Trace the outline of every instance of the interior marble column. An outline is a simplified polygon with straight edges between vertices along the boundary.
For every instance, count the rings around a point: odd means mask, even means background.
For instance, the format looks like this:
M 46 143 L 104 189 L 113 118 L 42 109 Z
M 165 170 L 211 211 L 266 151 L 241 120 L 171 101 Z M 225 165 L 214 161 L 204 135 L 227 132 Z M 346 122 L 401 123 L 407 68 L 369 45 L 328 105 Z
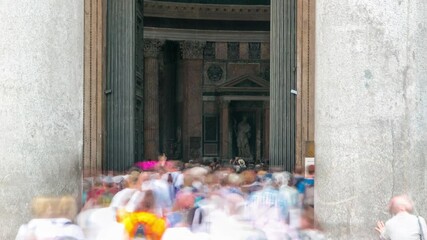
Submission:
M 400 194 L 407 194 L 414 199 L 417 212 L 422 216 L 427 217 L 427 163 L 427 46 L 424 41 L 427 37 L 427 2 L 423 0 L 412 0 L 390 1 L 385 4 L 379 1 L 359 0 L 356 4 L 339 0 L 317 0 L 316 13 L 316 59 L 315 118 L 316 170 L 315 207 L 320 223 L 328 234 L 328 239 L 378 239 L 374 230 L 376 221 L 391 218 L 386 209 L 390 197 Z
M 271 7 L 270 57 L 270 138 L 269 155 L 270 167 L 274 168 L 278 167 L 289 171 L 293 171 L 295 160 L 295 95 L 290 92 L 295 88 L 295 39 L 295 20 L 296 0 L 271 0 Z
M 164 42 L 159 40 L 151 39 L 144 39 L 144 159 L 157 159 L 159 152 L 159 58 L 159 53 Z
M 202 104 L 202 88 L 203 66 L 203 50 L 206 42 L 190 41 L 179 42 L 182 55 L 182 59 L 179 63 L 178 72 L 179 81 L 182 81 L 182 86 L 183 96 L 182 103 L 182 134 L 183 156 L 184 160 L 186 161 L 190 159 L 198 159 L 202 157 L 201 147 L 202 141 L 202 115 L 203 111 Z
M 220 113 L 220 127 L 221 152 L 221 159 L 222 161 L 226 161 L 230 159 L 229 153 L 230 151 L 229 133 L 229 109 L 230 101 L 224 100 L 223 99 L 220 103 L 220 108 L 221 106 Z

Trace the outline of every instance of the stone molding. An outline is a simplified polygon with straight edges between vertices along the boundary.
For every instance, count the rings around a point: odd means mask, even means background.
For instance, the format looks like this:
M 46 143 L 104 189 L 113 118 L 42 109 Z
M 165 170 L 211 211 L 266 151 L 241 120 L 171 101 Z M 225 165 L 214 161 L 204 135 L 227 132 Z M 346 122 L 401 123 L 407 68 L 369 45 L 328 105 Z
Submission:
M 144 39 L 144 57 L 146 57 L 157 58 L 162 47 L 165 41 L 161 40 L 153 39 Z
M 230 104 L 231 100 L 227 100 L 223 98 L 222 98 L 219 100 L 220 106 L 222 109 L 228 109 Z
M 151 27 L 144 27 L 144 37 L 147 39 L 159 39 L 175 41 L 203 41 L 226 42 L 241 42 L 244 38 L 244 41 L 252 42 L 256 42 L 269 43 L 270 39 L 269 31 L 243 31 L 221 30 L 211 30 L 189 29 L 163 28 Z
M 203 59 L 203 52 L 206 42 L 196 41 L 184 41 L 180 42 L 180 47 L 183 59 Z
M 213 4 L 180 3 L 145 0 L 144 3 L 144 16 L 147 17 L 173 18 L 184 19 L 193 19 L 216 20 L 228 20 L 251 21 L 270 21 L 270 6 L 266 5 L 235 5 Z

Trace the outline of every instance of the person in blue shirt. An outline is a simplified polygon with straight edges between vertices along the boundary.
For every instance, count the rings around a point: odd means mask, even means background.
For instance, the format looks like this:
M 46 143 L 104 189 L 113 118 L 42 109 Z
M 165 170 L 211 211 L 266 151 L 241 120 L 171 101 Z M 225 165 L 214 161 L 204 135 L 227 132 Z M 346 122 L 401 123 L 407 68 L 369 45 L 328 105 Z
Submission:
M 313 165 L 309 165 L 307 171 L 308 169 L 308 173 L 304 179 L 297 182 L 296 187 L 300 195 L 300 199 L 302 204 L 306 206 L 309 206 L 314 207 L 314 187 L 315 179 L 314 181 L 315 171 L 315 166 Z

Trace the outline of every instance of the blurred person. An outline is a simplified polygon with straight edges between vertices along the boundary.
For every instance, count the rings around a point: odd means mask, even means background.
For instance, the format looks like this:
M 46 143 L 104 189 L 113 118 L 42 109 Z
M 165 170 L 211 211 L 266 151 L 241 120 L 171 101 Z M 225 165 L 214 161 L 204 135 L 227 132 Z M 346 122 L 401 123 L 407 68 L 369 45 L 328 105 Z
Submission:
M 299 203 L 298 192 L 292 185 L 290 181 L 291 177 L 290 173 L 286 172 L 282 172 L 278 173 L 274 173 L 273 175 L 276 182 L 279 188 L 279 191 L 284 197 L 285 198 L 289 208 L 295 208 L 299 207 Z
M 108 207 L 110 204 L 113 197 L 118 191 L 118 189 L 114 181 L 112 176 L 106 175 L 108 176 L 100 176 L 94 179 L 94 185 L 87 195 L 87 200 L 85 204 L 84 209 L 88 209 L 96 207 Z
M 142 192 L 143 194 L 142 201 L 138 205 L 134 212 L 131 212 L 124 215 L 122 219 L 118 219 L 124 226 L 126 232 L 130 240 L 131 239 L 139 238 L 143 237 L 148 240 L 160 240 L 163 234 L 166 229 L 166 222 L 164 218 L 158 217 L 155 213 L 155 198 L 154 194 L 152 190 L 147 190 Z
M 266 174 L 264 181 L 264 187 L 262 190 L 255 192 L 249 196 L 248 203 L 246 210 L 255 227 L 265 232 L 267 237 L 269 240 L 282 239 L 287 230 L 287 226 L 286 222 L 288 214 L 288 206 L 285 198 L 279 192 L 277 183 L 272 174 Z
M 295 240 L 324 240 L 326 239 L 318 224 L 315 219 L 314 208 L 313 208 L 309 206 L 305 206 L 304 209 L 300 219 L 299 229 L 295 231 L 290 231 L 286 234 L 286 238 L 284 239 Z
M 303 180 L 301 180 L 297 183 L 296 187 L 300 195 L 300 199 L 304 206 L 309 206 L 314 207 L 314 200 L 315 172 L 315 167 L 314 165 L 310 165 L 307 170 L 308 170 L 307 174 Z
M 255 170 L 246 170 L 241 174 L 242 178 L 242 184 L 241 188 L 244 193 L 249 195 L 253 193 L 262 189 L 262 186 L 258 180 L 258 178 Z
M 19 228 L 16 240 L 30 240 L 60 239 L 63 238 L 77 240 L 85 239 L 82 229 L 72 222 L 77 212 L 77 206 L 75 198 L 68 196 L 57 198 L 53 198 L 39 197 L 34 199 L 32 203 L 32 213 L 34 218 Z
M 181 224 L 186 218 L 190 209 L 194 208 L 195 199 L 195 195 L 193 193 L 189 192 L 183 192 L 178 194 L 172 211 L 167 217 L 168 219 L 168 224 L 170 227 L 174 227 L 177 225 Z
M 239 175 L 235 173 L 231 173 L 233 174 L 229 174 L 223 181 L 223 186 L 221 190 L 223 197 L 227 196 L 229 194 L 237 194 L 241 196 L 243 196 L 243 192 L 241 191 L 240 186 L 242 181 L 240 175 Z
M 167 157 L 165 153 L 163 153 L 159 155 L 158 158 L 158 163 L 157 167 L 166 167 L 167 161 Z
M 211 239 L 207 233 L 197 233 L 193 231 L 194 220 L 195 212 L 194 203 L 195 199 L 193 193 L 185 192 L 177 195 L 176 202 L 174 207 L 174 211 L 168 215 L 168 227 L 162 236 L 162 240 L 196 240 Z
M 97 202 L 99 206 L 104 207 L 108 207 L 110 204 L 115 194 L 119 191 L 116 185 L 112 176 L 109 175 L 102 178 L 102 189 L 100 190 L 100 194 L 98 197 Z
M 127 187 L 116 193 L 113 197 L 111 201 L 110 207 L 113 207 L 117 209 L 122 208 L 124 208 L 131 198 L 134 193 L 140 189 L 138 182 L 139 177 L 140 173 L 137 171 L 132 171 L 127 177 L 125 181 L 126 182 L 125 184 Z
M 293 175 L 292 184 L 293 186 L 297 187 L 298 184 L 305 178 L 304 174 L 304 170 L 302 166 L 298 165 L 297 166 L 296 165 L 292 174 Z
M 386 222 L 378 221 L 377 224 L 376 230 L 380 235 L 381 240 L 415 240 L 424 239 L 427 234 L 427 228 L 426 223 L 424 218 L 417 216 L 413 214 L 414 210 L 414 206 L 412 201 L 408 197 L 404 195 L 400 195 L 392 198 L 388 206 L 390 213 L 393 217 Z
M 110 239 L 122 239 L 125 232 L 123 226 L 117 223 L 116 219 L 121 216 L 117 216 L 125 212 L 125 208 L 133 198 L 136 193 L 140 191 L 141 184 L 139 176 L 140 176 L 139 171 L 132 171 L 126 178 L 125 182 L 126 188 L 120 191 L 112 197 L 111 202 L 109 206 L 101 205 L 96 205 L 90 209 L 86 209 L 78 215 L 77 221 L 84 231 L 88 239 L 101 239 L 105 240 Z
M 91 191 L 92 186 L 91 181 L 88 179 L 83 179 L 82 196 L 82 205 L 83 207 L 88 200 L 88 196 L 90 189 Z
M 171 210 L 172 206 L 173 199 L 171 195 L 170 188 L 170 186 L 168 182 L 163 180 L 162 177 L 161 171 L 158 170 L 158 172 L 152 173 L 151 178 L 149 182 L 150 184 L 148 187 L 148 189 L 153 191 L 155 200 L 155 206 L 156 212 L 160 217 L 165 215 L 165 214 Z
M 182 165 L 182 163 L 178 161 L 172 161 L 169 165 L 165 174 L 163 174 L 162 179 L 168 183 L 169 191 L 169 193 L 172 203 L 175 199 L 176 195 L 183 185 L 183 179 L 184 177 L 181 171 Z

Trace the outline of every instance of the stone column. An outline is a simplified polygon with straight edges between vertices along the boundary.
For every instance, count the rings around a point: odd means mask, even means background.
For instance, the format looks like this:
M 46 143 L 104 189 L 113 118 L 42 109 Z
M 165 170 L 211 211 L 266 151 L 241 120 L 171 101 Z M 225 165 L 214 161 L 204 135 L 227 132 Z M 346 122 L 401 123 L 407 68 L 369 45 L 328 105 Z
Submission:
M 292 172 L 295 162 L 295 96 L 290 91 L 295 88 L 295 34 L 295 13 L 296 5 L 295 0 L 271 0 L 271 7 L 270 60 L 270 139 L 269 153 L 270 167 L 280 167 Z
M 386 209 L 387 203 L 393 195 L 405 193 L 413 197 L 419 214 L 427 217 L 426 192 L 427 167 L 426 163 L 427 149 L 427 55 L 427 2 L 423 0 L 413 0 L 391 1 L 384 4 L 376 1 L 362 0 L 355 3 L 338 0 L 317 0 L 316 19 L 316 81 L 315 102 L 316 184 L 315 201 L 317 216 L 331 239 L 376 239 L 374 227 L 377 220 L 386 220 L 390 217 Z
M 183 156 L 184 160 L 188 160 L 191 158 L 200 158 L 202 155 L 201 148 L 202 126 L 202 87 L 203 65 L 203 50 L 206 42 L 189 41 L 185 41 L 180 43 L 180 47 L 182 55 L 182 59 L 179 64 L 178 75 L 179 81 L 182 81 L 183 85 L 183 107 L 182 126 L 183 148 Z M 193 139 L 191 147 L 190 140 Z
M 0 9 L 0 44 L 1 48 L 0 61 L 0 178 L 1 191 L 0 206 L 0 239 L 14 239 L 20 225 L 30 220 L 30 203 L 33 197 L 43 195 L 62 195 L 69 194 L 79 199 L 81 191 L 83 134 L 83 77 L 84 7 L 83 1 L 53 0 L 37 1 L 7 0 L 2 2 Z
M 267 102 L 264 102 L 263 124 L 263 155 L 261 160 L 263 162 L 269 159 L 269 146 L 270 126 L 270 105 L 269 101 L 265 101 Z
M 229 148 L 230 144 L 229 139 L 229 107 L 230 101 L 225 100 L 221 100 L 220 104 L 221 108 L 220 113 L 220 123 L 221 129 L 220 133 L 221 147 L 221 159 L 223 162 L 229 160 L 231 156 L 229 154 L 230 150 Z
M 159 152 L 159 63 L 158 56 L 163 43 L 162 41 L 151 39 L 145 39 L 144 42 L 144 155 L 145 159 L 157 159 Z
M 102 0 L 84 0 L 85 11 L 84 21 L 85 25 L 84 62 L 84 130 L 83 161 L 84 177 L 89 177 L 96 176 L 102 172 L 102 167 L 104 156 L 105 120 L 105 102 L 104 93 L 106 59 L 105 48 L 106 39 L 105 34 L 106 21 L 105 17 L 106 11 L 106 1 Z

